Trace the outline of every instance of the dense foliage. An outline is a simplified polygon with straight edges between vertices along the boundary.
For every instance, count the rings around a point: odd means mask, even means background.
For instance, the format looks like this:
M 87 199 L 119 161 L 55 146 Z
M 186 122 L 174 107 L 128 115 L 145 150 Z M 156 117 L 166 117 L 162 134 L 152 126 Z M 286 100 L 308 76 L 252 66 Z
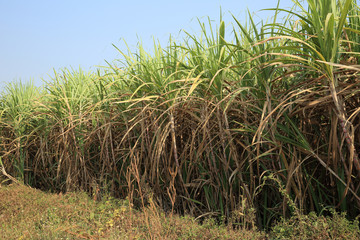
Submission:
M 321 213 L 324 208 L 330 206 L 349 213 L 349 217 L 354 218 L 360 213 L 360 166 L 359 162 L 360 140 L 360 86 L 359 71 L 360 9 L 355 0 L 308 0 L 306 10 L 303 3 L 296 1 L 293 10 L 272 9 L 274 16 L 270 23 L 255 23 L 249 13 L 248 24 L 243 25 L 234 18 L 234 27 L 229 27 L 222 20 L 215 32 L 211 26 L 201 23 L 203 31 L 199 37 L 189 34 L 180 44 L 171 40 L 166 48 L 156 45 L 151 55 L 140 46 L 136 53 L 122 53 L 125 60 L 93 73 L 64 69 L 42 88 L 36 88 L 32 84 L 10 83 L 0 98 L 0 153 L 3 169 L 9 174 L 32 186 L 59 191 L 84 190 L 100 196 L 105 192 L 118 197 L 131 197 L 136 204 L 146 203 L 150 197 L 166 211 L 185 212 L 198 216 L 223 216 L 229 219 L 240 211 L 242 215 L 254 208 L 257 226 L 267 228 L 279 217 L 300 212 L 307 213 L 311 211 Z M 233 40 L 225 40 L 227 28 L 232 29 Z M 249 222 L 238 213 L 238 221 L 245 226 Z M 286 17 L 279 19 L 279 13 L 285 13 Z

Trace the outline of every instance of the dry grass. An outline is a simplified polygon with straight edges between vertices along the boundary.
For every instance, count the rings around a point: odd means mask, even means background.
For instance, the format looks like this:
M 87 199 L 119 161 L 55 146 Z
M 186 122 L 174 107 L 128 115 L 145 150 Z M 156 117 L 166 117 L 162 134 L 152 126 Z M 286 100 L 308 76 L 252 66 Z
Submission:
M 166 214 L 155 205 L 151 200 L 147 206 L 139 210 L 133 208 L 128 200 L 118 200 L 111 198 L 107 198 L 100 201 L 95 201 L 84 193 L 50 194 L 20 184 L 0 185 L 0 234 L 3 239 L 138 239 L 275 239 L 360 239 L 359 221 L 349 222 L 344 215 L 340 215 L 335 212 L 330 211 L 332 217 L 318 217 L 313 212 L 309 215 L 298 215 L 286 220 L 282 220 L 274 226 L 268 234 L 250 227 L 246 229 L 232 224 L 217 224 L 213 218 L 208 218 L 200 223 L 190 216 L 181 217 L 177 215 Z M 238 217 L 244 217 L 241 213 Z
M 3 239 L 265 239 L 265 234 L 254 230 L 245 230 L 237 231 L 225 226 L 218 226 L 212 220 L 207 220 L 201 225 L 191 217 L 167 216 L 160 210 L 150 205 L 140 211 L 132 208 L 126 200 L 121 201 L 112 199 L 108 199 L 98 202 L 90 198 L 84 193 L 50 194 L 18 184 L 0 187 L 0 233 Z

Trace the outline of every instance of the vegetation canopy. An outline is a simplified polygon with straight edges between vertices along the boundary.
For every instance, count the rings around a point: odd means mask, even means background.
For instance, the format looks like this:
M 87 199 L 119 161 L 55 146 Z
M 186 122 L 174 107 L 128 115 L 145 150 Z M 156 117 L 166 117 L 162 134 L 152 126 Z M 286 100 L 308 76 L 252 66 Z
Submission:
M 63 69 L 41 88 L 36 88 L 30 83 L 10 83 L 0 97 L 0 166 L 3 173 L 34 187 L 55 191 L 83 190 L 99 198 L 105 193 L 122 198 L 128 197 L 137 206 L 146 206 L 151 200 L 167 212 L 186 213 L 202 219 L 206 216 L 222 217 L 245 228 L 250 227 L 254 221 L 261 229 L 269 229 L 273 223 L 282 217 L 311 212 L 321 214 L 326 207 L 348 212 L 348 218 L 355 219 L 360 212 L 360 165 L 359 161 L 360 143 L 360 79 L 359 75 L 360 9 L 356 0 L 307 0 L 306 10 L 302 1 L 295 1 L 292 10 L 272 8 L 273 18 L 267 23 L 255 23 L 250 13 L 246 25 L 234 18 L 234 25 L 227 25 L 222 20 L 216 28 L 200 22 L 202 31 L 199 36 L 186 33 L 187 37 L 180 43 L 170 39 L 166 47 L 155 44 L 153 53 L 147 53 L 140 45 L 136 53 L 122 53 L 124 61 L 117 61 L 96 72 Z M 225 39 L 229 34 L 233 39 Z

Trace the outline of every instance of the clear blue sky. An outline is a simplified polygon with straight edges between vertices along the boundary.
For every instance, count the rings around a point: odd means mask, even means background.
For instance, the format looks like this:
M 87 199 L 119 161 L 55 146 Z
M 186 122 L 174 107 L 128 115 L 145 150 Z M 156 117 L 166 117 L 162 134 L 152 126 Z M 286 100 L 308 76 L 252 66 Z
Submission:
M 97 66 L 106 64 L 104 60 L 111 61 L 121 57 L 112 45 L 113 43 L 121 49 L 126 49 L 122 40 L 125 40 L 133 51 L 137 50 L 136 45 L 141 39 L 145 47 L 151 51 L 154 38 L 158 39 L 162 45 L 165 45 L 170 34 L 176 38 L 180 38 L 179 33 L 182 29 L 195 34 L 200 31 L 197 20 L 207 21 L 208 15 L 216 25 L 219 21 L 220 5 L 227 25 L 232 22 L 231 13 L 243 22 L 246 9 L 265 20 L 271 12 L 259 12 L 260 9 L 276 7 L 277 0 L 207 0 L 155 1 L 135 0 L 131 1 L 83 0 L 0 0 L 0 89 L 2 89 L 5 82 L 20 80 L 24 82 L 32 79 L 36 85 L 42 85 L 42 79 L 48 80 L 53 73 L 53 69 L 59 70 L 65 67 L 77 68 L 81 66 L 84 70 L 95 70 Z M 293 5 L 291 0 L 281 0 L 280 6 L 287 9 Z

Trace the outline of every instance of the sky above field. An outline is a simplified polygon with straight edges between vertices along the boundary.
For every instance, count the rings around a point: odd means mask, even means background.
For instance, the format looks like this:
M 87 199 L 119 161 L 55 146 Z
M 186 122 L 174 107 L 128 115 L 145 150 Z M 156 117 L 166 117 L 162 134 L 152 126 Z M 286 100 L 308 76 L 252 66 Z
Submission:
M 200 35 L 200 29 L 197 19 L 203 22 L 207 22 L 209 16 L 215 26 L 219 23 L 220 13 L 220 7 L 227 27 L 227 31 L 231 31 L 232 14 L 243 24 L 248 8 L 257 23 L 261 18 L 265 20 L 273 14 L 273 12 L 259 10 L 266 8 L 276 7 L 278 0 L 207 0 L 155 1 L 135 0 L 131 1 L 69 0 L 0 0 L 0 89 L 2 90 L 7 82 L 18 81 L 26 82 L 31 80 L 38 86 L 42 85 L 42 79 L 49 81 L 54 74 L 54 69 L 58 71 L 66 67 L 76 69 L 80 67 L 85 70 L 96 70 L 97 67 L 106 65 L 105 60 L 111 62 L 122 57 L 112 45 L 116 45 L 120 50 L 126 50 L 125 40 L 132 52 L 136 51 L 137 44 L 140 40 L 147 51 L 152 49 L 154 38 L 165 46 L 171 34 L 175 39 L 181 40 L 184 35 L 180 30 L 185 30 L 191 34 Z M 280 0 L 280 8 L 289 8 L 293 5 L 291 0 Z

